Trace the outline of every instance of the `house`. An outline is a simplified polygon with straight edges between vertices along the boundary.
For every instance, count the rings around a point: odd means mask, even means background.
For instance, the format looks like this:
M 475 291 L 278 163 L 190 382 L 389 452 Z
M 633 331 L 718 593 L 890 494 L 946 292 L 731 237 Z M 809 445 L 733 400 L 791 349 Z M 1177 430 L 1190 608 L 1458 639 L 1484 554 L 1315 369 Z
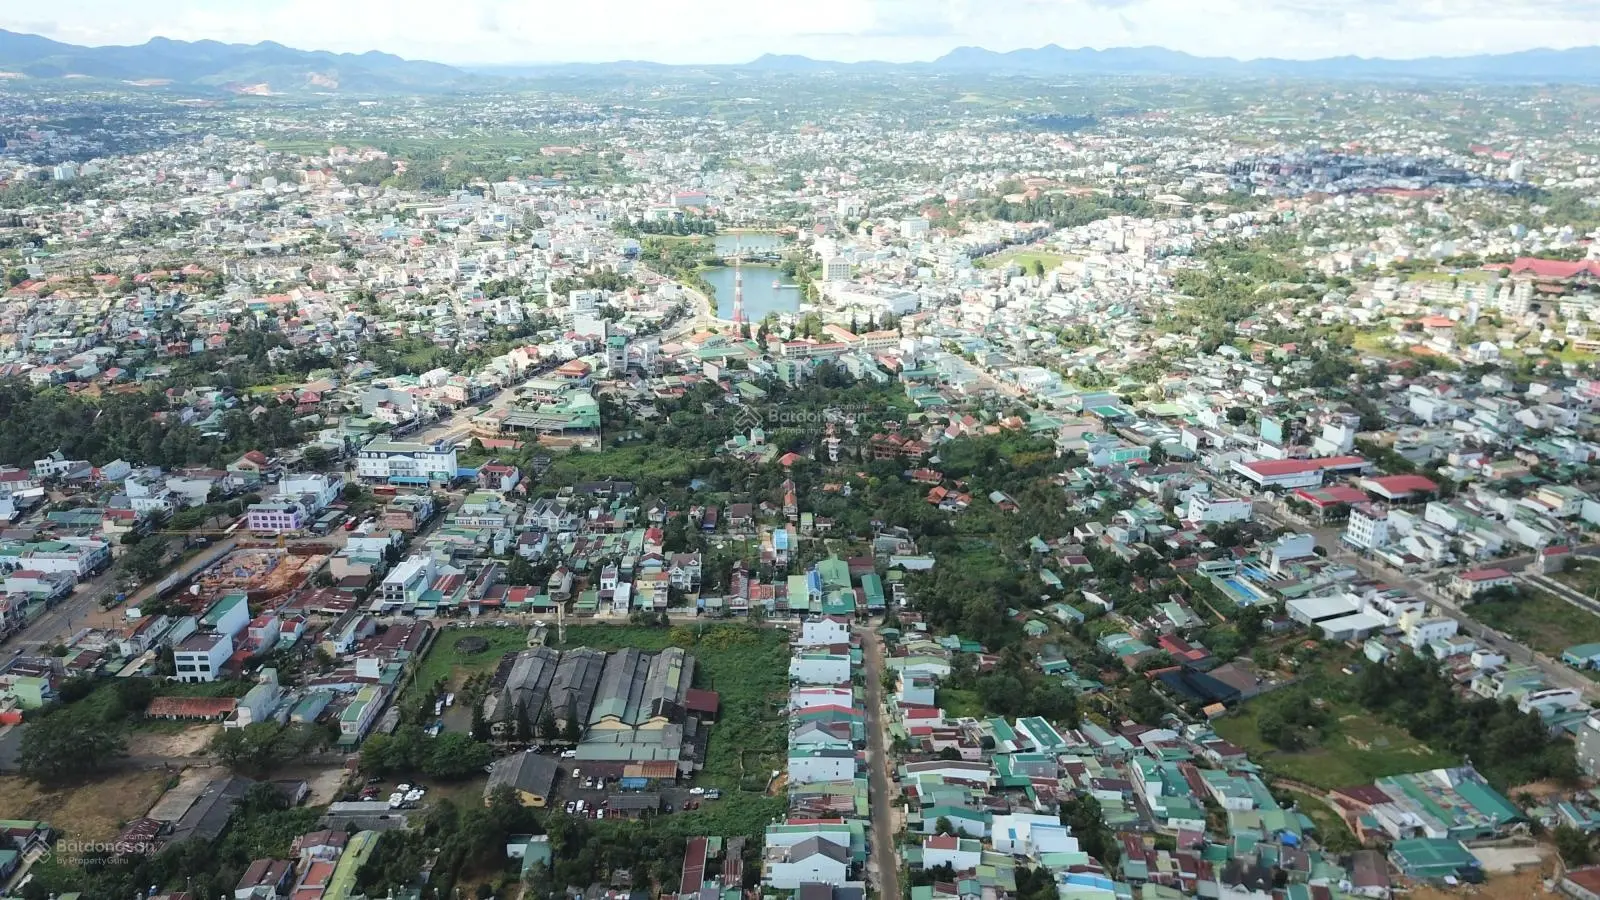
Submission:
M 981 841 L 950 835 L 933 835 L 924 839 L 922 846 L 922 867 L 929 869 L 947 865 L 955 872 L 960 873 L 975 870 L 982 859 L 983 848 Z
M 194 683 L 216 681 L 234 650 L 233 640 L 228 634 L 193 634 L 174 648 L 175 669 L 179 681 Z
M 252 504 L 247 510 L 247 527 L 251 532 L 263 534 L 276 534 L 300 531 L 305 525 L 306 511 L 296 502 L 282 502 L 275 501 Z
M 763 868 L 763 882 L 769 887 L 779 890 L 794 891 L 802 884 L 842 885 L 848 881 L 850 867 L 848 849 L 818 836 L 813 836 L 788 846 L 768 846 Z
M 290 884 L 294 866 L 293 862 L 287 860 L 267 859 L 257 859 L 251 863 L 235 888 L 234 895 L 235 900 L 272 900 L 285 895 Z
M 493 766 L 484 791 L 484 801 L 487 806 L 497 789 L 507 786 L 514 791 L 521 805 L 528 807 L 545 808 L 554 796 L 554 786 L 557 775 L 557 765 L 555 760 L 529 750 L 500 759 Z
M 1451 589 L 1457 595 L 1466 598 L 1477 597 L 1494 589 L 1513 586 L 1516 578 L 1508 571 L 1498 568 L 1487 568 L 1465 571 L 1457 574 L 1452 578 Z

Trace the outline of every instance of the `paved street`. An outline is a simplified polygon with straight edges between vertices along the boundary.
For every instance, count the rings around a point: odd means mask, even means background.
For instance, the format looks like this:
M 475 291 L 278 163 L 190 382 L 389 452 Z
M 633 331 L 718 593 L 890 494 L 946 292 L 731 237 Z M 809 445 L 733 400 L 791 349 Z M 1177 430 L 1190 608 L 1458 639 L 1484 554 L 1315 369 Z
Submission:
M 116 589 L 115 566 L 99 576 L 79 585 L 76 591 L 51 609 L 43 613 L 5 642 L 16 650 L 28 650 L 57 643 L 71 636 L 75 629 L 83 627 L 85 620 L 96 611 L 98 598 Z M 121 608 L 130 610 L 154 595 L 161 581 L 173 572 L 191 573 L 201 568 L 202 564 L 214 558 L 219 551 L 233 548 L 238 541 L 231 538 L 207 547 L 189 560 L 131 594 Z
M 1462 609 L 1458 599 L 1431 582 L 1396 570 L 1356 553 L 1340 540 L 1341 527 L 1315 527 L 1262 499 L 1256 499 L 1255 510 L 1258 516 L 1276 526 L 1310 531 L 1317 535 L 1318 543 L 1332 558 L 1352 565 L 1366 577 L 1399 587 L 1427 601 L 1459 622 L 1460 630 L 1513 663 L 1538 667 L 1551 684 L 1578 690 L 1592 700 L 1600 700 L 1600 685 L 1565 664 L 1537 652 L 1518 641 L 1473 619 Z M 1485 564 L 1520 572 L 1534 557 L 1527 555 Z M 1572 602 L 1576 602 L 1544 585 L 1532 584 L 1529 588 L 1547 590 Z M 1595 555 L 1600 549 L 1588 545 L 1577 551 L 1585 555 Z M 1596 608 L 1594 604 L 1574 603 L 1593 613 Z M 1434 577 L 1445 577 L 1447 572 L 1438 572 Z
M 898 878 L 899 862 L 895 844 L 896 829 L 894 796 L 891 790 L 890 765 L 886 728 L 883 718 L 884 702 L 882 686 L 884 668 L 883 647 L 875 630 L 867 627 L 855 629 L 864 650 L 866 699 L 870 792 L 872 815 L 872 845 L 870 849 L 869 871 L 874 875 L 878 896 L 887 900 L 896 900 L 902 896 Z

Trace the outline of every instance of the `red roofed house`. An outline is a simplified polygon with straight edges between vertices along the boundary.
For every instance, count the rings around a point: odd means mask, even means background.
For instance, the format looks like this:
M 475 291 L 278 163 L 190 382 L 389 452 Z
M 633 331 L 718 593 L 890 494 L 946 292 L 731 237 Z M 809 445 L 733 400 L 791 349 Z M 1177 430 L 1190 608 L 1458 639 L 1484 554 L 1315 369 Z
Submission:
M 1361 487 L 1390 501 L 1399 501 L 1411 498 L 1415 495 L 1436 493 L 1439 488 L 1438 484 L 1427 478 L 1419 475 L 1403 474 L 1399 475 L 1365 478 L 1360 481 Z
M 1489 568 L 1461 572 L 1454 576 L 1451 585 L 1452 591 L 1460 596 L 1469 598 L 1474 597 L 1495 589 L 1514 585 L 1515 577 L 1509 572 L 1500 568 Z

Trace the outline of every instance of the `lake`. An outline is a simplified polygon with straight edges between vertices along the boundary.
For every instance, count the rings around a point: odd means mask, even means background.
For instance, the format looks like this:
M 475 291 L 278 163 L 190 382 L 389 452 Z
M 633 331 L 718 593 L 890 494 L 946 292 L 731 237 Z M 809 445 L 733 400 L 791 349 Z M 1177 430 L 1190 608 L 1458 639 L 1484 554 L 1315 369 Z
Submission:
M 756 324 L 770 312 L 793 313 L 798 310 L 802 294 L 794 280 L 783 274 L 780 268 L 767 266 L 743 266 L 743 290 L 745 319 Z M 718 319 L 731 320 L 733 311 L 735 271 L 732 266 L 703 269 L 699 274 L 713 287 Z
M 714 237 L 715 250 L 720 256 L 727 257 L 740 250 L 746 252 L 780 250 L 784 244 L 778 234 L 755 232 L 757 233 L 719 234 Z

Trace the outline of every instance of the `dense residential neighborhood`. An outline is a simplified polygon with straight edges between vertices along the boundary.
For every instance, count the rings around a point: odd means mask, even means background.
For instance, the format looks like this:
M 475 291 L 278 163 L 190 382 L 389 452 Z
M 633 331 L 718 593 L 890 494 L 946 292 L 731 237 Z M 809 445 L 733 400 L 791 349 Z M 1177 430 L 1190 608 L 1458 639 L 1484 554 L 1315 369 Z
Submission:
M 1586 78 L 1315 78 L 1284 65 L 1271 79 L 1182 72 L 834 64 L 777 56 L 760 65 L 481 72 L 387 57 L 171 41 L 95 49 L 0 31 L 0 895 L 39 900 L 448 900 L 756 900 L 1331 900 L 1600 895 L 1600 175 Z M 157 78 L 132 62 L 165 52 L 193 74 Z

